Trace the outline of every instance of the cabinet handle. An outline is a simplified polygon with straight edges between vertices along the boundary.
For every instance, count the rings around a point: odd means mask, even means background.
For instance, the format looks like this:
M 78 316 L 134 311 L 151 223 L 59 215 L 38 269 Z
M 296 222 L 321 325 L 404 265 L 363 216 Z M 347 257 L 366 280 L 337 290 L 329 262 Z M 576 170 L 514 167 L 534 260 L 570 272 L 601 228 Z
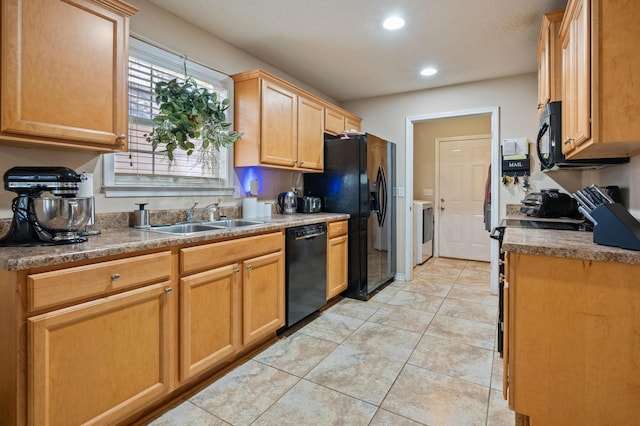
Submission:
M 303 165 L 304 163 L 304 161 L 300 161 L 300 165 Z
M 293 165 L 296 165 L 298 162 L 299 161 L 295 160 L 293 161 Z
M 575 139 L 568 137 L 563 141 L 564 146 L 565 145 L 569 143 Z
M 166 289 L 165 287 L 165 293 L 168 294 L 172 292 L 172 288 L 171 287 L 167 287 Z
M 250 263 L 247 267 L 248 270 L 252 270 L 253 268 L 253 267 Z
M 123 134 L 118 135 L 118 139 L 120 140 L 124 140 L 126 137 L 126 135 L 122 133 Z
M 240 269 L 236 268 L 232 271 L 235 273 L 239 273 L 240 271 Z
M 120 274 L 116 273 L 114 273 L 113 275 L 112 273 L 111 279 L 112 281 L 116 281 L 120 279 L 121 278 Z

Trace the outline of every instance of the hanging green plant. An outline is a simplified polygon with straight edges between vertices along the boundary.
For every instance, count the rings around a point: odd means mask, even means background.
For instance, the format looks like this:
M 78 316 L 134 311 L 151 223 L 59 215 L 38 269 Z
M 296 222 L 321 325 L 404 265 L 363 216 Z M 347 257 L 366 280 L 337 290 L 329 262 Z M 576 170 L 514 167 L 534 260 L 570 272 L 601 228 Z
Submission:
M 147 141 L 151 144 L 154 151 L 159 149 L 166 154 L 170 161 L 174 161 L 174 150 L 179 149 L 185 151 L 188 156 L 196 151 L 200 162 L 207 165 L 215 160 L 215 153 L 222 147 L 231 147 L 242 135 L 230 129 L 231 124 L 226 121 L 226 112 L 229 107 L 229 99 L 218 100 L 217 94 L 203 87 L 199 87 L 196 81 L 192 77 L 188 77 L 183 81 L 176 78 L 167 82 L 160 82 L 155 85 L 156 102 L 159 106 L 160 113 L 152 119 L 157 126 L 149 134 L 145 135 Z

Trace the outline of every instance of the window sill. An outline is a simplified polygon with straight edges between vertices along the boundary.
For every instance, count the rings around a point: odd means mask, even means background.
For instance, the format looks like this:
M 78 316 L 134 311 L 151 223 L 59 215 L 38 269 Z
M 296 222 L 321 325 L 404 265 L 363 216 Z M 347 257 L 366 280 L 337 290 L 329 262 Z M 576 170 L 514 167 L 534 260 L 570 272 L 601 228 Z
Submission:
M 234 192 L 234 188 L 208 188 L 186 187 L 146 186 L 104 186 L 103 189 L 106 198 L 115 197 L 157 197 L 180 196 L 233 196 Z

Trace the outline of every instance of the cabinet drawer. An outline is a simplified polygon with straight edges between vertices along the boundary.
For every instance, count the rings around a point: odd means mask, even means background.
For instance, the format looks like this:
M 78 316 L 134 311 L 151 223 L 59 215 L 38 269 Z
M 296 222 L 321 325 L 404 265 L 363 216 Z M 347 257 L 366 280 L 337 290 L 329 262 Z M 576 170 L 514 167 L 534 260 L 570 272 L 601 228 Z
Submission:
M 27 279 L 28 299 L 28 307 L 31 311 L 86 298 L 115 290 L 169 279 L 171 274 L 171 255 L 169 251 L 139 256 L 43 273 L 29 275 Z
M 193 247 L 185 248 L 180 250 L 180 273 L 190 273 L 207 269 L 220 265 L 230 263 L 235 261 L 284 249 L 284 237 L 282 232 L 278 232 L 268 234 L 250 237 Z
M 345 221 L 330 222 L 328 225 L 328 238 L 332 238 L 337 236 L 344 235 L 347 233 L 348 227 L 348 223 L 345 219 Z

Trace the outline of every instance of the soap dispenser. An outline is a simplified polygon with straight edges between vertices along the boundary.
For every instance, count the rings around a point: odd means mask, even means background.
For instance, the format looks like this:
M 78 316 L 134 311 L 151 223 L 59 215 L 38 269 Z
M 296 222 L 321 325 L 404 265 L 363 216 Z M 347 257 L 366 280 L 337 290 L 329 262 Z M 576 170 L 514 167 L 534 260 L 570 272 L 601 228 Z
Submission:
M 150 228 L 149 214 L 149 210 L 146 210 L 145 207 L 148 203 L 134 203 L 139 206 L 139 210 L 134 210 L 133 215 L 134 215 L 133 224 L 135 228 Z

